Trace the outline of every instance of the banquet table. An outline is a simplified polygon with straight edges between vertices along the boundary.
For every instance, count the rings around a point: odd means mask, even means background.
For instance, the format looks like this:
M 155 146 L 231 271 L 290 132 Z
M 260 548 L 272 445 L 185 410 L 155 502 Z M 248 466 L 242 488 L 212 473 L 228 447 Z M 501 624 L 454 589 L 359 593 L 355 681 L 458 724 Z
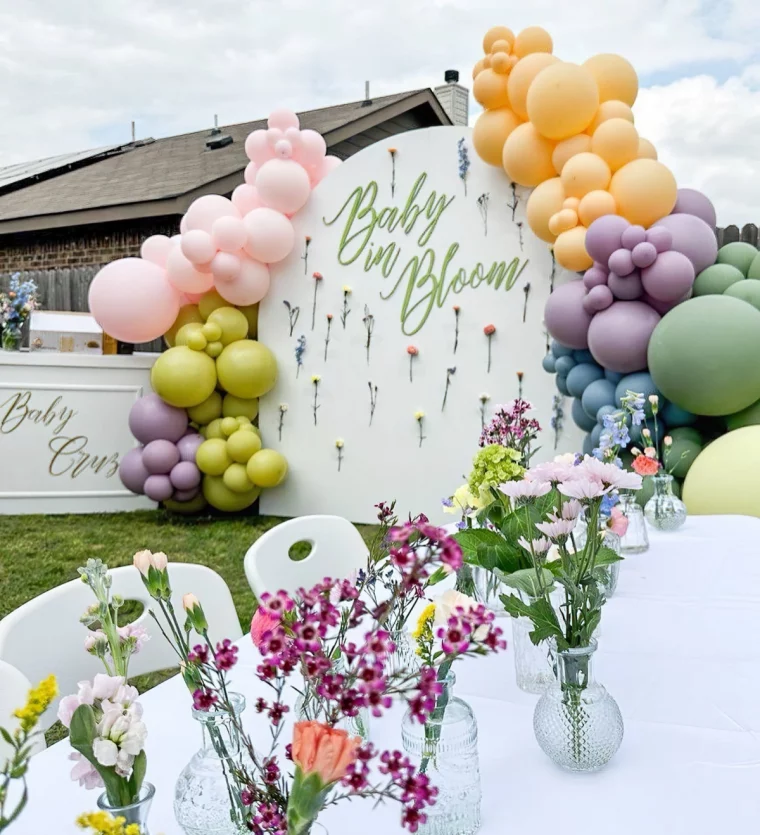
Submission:
M 541 752 L 533 736 L 532 715 L 537 698 L 516 689 L 511 652 L 458 663 L 456 694 L 472 705 L 478 719 L 483 835 L 517 832 L 599 835 L 688 834 L 757 832 L 760 806 L 760 519 L 726 516 L 689 518 L 680 532 L 665 534 L 650 530 L 650 551 L 628 557 L 621 565 L 619 588 L 604 610 L 596 656 L 596 675 L 618 702 L 626 724 L 622 748 L 604 770 L 591 774 L 570 774 L 559 769 Z M 147 777 L 157 788 L 150 819 L 151 835 L 182 835 L 173 815 L 174 785 L 178 774 L 200 745 L 200 730 L 191 719 L 188 696 L 180 677 L 172 678 L 141 697 L 149 730 Z M 28 808 L 11 830 L 16 835 L 78 832 L 73 822 L 77 815 L 96 808 L 97 791 L 88 792 L 69 780 L 69 743 L 65 740 L 34 757 L 30 771 Z M 363 802 L 335 806 L 321 819 L 331 835 L 354 835 L 361 828 L 368 835 L 400 831 L 398 808 L 393 804 L 376 808 Z M 244 636 L 232 686 L 248 697 L 247 721 L 256 745 L 266 745 L 268 728 L 249 706 L 264 686 L 254 677 L 258 654 Z M 371 723 L 371 736 L 377 747 L 400 747 L 401 709 Z M 510 620 L 501 622 L 510 638 Z

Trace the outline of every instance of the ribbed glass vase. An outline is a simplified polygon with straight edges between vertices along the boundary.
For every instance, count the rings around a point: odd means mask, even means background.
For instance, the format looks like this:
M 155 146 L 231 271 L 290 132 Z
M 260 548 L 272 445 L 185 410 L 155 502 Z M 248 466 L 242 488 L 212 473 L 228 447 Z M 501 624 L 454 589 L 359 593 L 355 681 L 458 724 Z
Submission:
M 673 492 L 673 475 L 662 473 L 650 477 L 655 491 L 652 496 L 647 502 L 644 511 L 647 520 L 651 526 L 660 531 L 673 531 L 679 529 L 685 523 L 687 516 L 686 505 Z

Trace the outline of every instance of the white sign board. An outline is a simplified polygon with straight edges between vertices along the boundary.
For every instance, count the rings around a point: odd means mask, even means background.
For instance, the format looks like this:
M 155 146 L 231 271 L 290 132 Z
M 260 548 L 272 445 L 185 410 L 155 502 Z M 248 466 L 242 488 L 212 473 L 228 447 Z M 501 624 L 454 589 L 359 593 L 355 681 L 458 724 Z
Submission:
M 541 315 L 552 286 L 567 278 L 554 264 L 548 246 L 533 236 L 525 221 L 526 192 L 512 188 L 504 172 L 483 164 L 472 147 L 470 130 L 459 127 L 439 127 L 401 134 L 369 147 L 348 160 L 314 190 L 307 206 L 294 219 L 297 244 L 293 255 L 272 269 L 272 286 L 260 309 L 259 339 L 276 354 L 280 375 L 275 389 L 261 400 L 260 425 L 266 445 L 282 451 L 290 463 L 290 478 L 279 488 L 262 493 L 261 513 L 291 516 L 312 513 L 337 513 L 357 522 L 375 521 L 374 503 L 396 499 L 400 514 L 425 512 L 431 519 L 442 521 L 441 501 L 462 483 L 477 449 L 485 394 L 485 417 L 518 394 L 518 371 L 523 373 L 523 395 L 537 406 L 535 414 L 544 428 L 538 460 L 556 454 L 551 423 L 555 382 L 540 366 L 548 345 Z M 568 398 L 557 452 L 581 448 L 582 433 L 572 424 Z

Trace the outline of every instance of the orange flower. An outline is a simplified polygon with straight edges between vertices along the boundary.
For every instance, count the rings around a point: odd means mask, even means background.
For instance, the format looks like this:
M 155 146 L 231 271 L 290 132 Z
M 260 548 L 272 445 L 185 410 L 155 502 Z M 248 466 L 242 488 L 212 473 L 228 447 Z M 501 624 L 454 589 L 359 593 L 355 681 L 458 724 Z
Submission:
M 388 151 L 391 155 L 395 155 L 397 153 L 397 149 L 394 147 L 390 147 L 389 146 Z
M 413 345 L 409 345 L 407 348 L 407 352 L 410 356 L 414 356 L 418 355 L 419 352 L 417 347 Z
M 491 336 L 496 332 L 496 328 L 493 324 L 489 324 L 484 327 L 484 334 L 487 336 Z
M 647 476 L 656 475 L 659 470 L 659 463 L 655 460 L 645 455 L 639 455 L 633 460 L 632 467 L 636 473 L 642 476 Z
M 459 305 L 455 305 L 454 304 L 453 309 L 455 313 L 459 313 L 460 309 L 460 307 Z
M 305 775 L 317 772 L 323 785 L 327 786 L 341 780 L 346 774 L 348 767 L 356 760 L 357 750 L 361 744 L 361 737 L 350 737 L 346 731 L 333 728 L 323 723 L 315 721 L 302 721 L 295 724 L 292 747 L 292 759 Z
M 313 278 L 317 281 L 321 281 L 323 278 L 322 274 L 319 272 L 314 272 L 313 274 Z

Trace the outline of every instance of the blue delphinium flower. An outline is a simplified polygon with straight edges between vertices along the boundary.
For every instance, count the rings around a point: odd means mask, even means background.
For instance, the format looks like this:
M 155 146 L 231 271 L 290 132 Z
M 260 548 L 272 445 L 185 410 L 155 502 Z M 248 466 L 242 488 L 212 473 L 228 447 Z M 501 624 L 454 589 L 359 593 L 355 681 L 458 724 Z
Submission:
M 470 164 L 469 156 L 464 137 L 463 137 L 457 142 L 459 166 L 459 176 L 464 185 L 465 195 L 467 194 L 467 177 Z
M 615 492 L 604 495 L 600 507 L 600 513 L 604 516 L 610 516 L 612 508 L 619 503 L 619 498 L 616 492 Z

